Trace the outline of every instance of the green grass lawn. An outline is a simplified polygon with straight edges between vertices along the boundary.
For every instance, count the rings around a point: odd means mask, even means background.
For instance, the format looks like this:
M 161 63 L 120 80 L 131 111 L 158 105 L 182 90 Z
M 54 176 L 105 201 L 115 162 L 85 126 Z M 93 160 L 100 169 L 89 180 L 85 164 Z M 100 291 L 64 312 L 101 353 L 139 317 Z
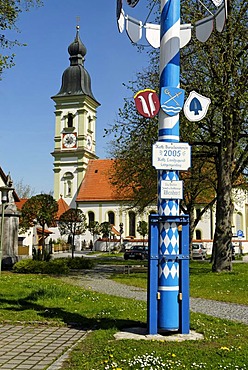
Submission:
M 204 340 L 179 342 L 155 341 L 114 340 L 114 333 L 124 328 L 138 326 L 146 327 L 146 302 L 110 296 L 94 292 L 65 282 L 59 277 L 53 277 L 38 275 L 25 275 L 2 272 L 0 279 L 1 288 L 0 292 L 0 323 L 40 323 L 56 326 L 61 325 L 70 325 L 90 330 L 86 338 L 71 351 L 69 360 L 64 363 L 63 370 L 107 370 L 112 369 L 124 370 L 133 369 L 137 370 L 192 369 L 230 369 L 234 370 L 248 369 L 248 326 L 199 314 L 191 313 L 190 323 L 191 329 L 204 334 Z M 193 262 L 191 266 L 191 295 L 214 299 L 219 295 L 223 301 L 234 301 L 235 288 L 240 292 L 235 299 L 238 303 L 248 304 L 244 297 L 247 284 L 248 264 L 234 264 L 234 271 L 230 273 L 218 274 L 211 274 L 209 263 Z M 146 284 L 146 277 L 142 274 L 122 275 L 123 280 L 136 285 Z M 118 275 L 117 280 L 122 278 Z
M 200 297 L 201 298 L 211 299 L 220 301 L 236 303 L 248 305 L 248 296 L 247 292 L 248 280 L 248 264 L 244 263 L 233 263 L 233 272 L 215 273 L 211 273 L 211 264 L 207 262 L 191 261 L 190 264 L 190 295 L 196 298 Z M 128 274 L 113 275 L 113 279 L 118 282 L 129 285 L 132 285 L 146 289 L 147 287 L 147 273 L 132 273 L 128 275 Z

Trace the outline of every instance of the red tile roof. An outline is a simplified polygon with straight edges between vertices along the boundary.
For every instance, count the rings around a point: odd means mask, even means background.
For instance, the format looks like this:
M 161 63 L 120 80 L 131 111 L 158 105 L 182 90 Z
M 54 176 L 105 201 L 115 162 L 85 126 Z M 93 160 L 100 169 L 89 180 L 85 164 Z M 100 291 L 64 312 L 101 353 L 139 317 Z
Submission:
M 71 208 L 68 205 L 61 196 L 61 198 L 57 201 L 58 207 L 57 218 L 59 219 L 60 216 L 65 212 Z
M 58 207 L 57 218 L 58 220 L 60 216 L 70 208 L 66 202 L 64 201 L 62 197 L 57 201 Z M 16 206 L 19 211 L 21 211 L 22 208 L 25 203 L 27 202 L 28 198 L 22 198 L 17 202 L 15 202 Z
M 111 184 L 111 175 L 115 161 L 111 159 L 95 159 L 89 161 L 86 173 L 81 185 L 76 201 L 78 202 L 83 201 L 108 201 L 123 200 L 127 200 L 127 197 L 123 196 L 121 198 L 115 186 Z
M 27 202 L 28 198 L 20 198 L 19 201 L 15 201 L 15 204 L 18 210 L 20 211 L 25 203 Z

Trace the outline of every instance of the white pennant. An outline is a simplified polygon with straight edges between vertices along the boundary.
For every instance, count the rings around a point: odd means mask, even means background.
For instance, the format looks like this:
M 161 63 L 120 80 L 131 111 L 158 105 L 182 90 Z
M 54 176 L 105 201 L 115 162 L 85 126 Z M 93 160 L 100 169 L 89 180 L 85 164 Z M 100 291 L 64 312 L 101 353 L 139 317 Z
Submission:
M 192 30 L 191 24 L 181 24 L 180 27 L 180 48 L 182 48 L 188 44 L 188 43 L 191 39 L 191 28 Z
M 224 2 L 216 13 L 215 15 L 216 29 L 218 32 L 222 32 L 222 31 L 224 27 L 227 15 L 227 5 L 226 0 Z
M 144 26 L 144 27 L 146 30 L 146 38 L 150 45 L 155 48 L 159 48 L 160 46 L 160 25 L 148 23 L 147 22 Z
M 117 19 L 117 21 L 118 29 L 121 34 L 124 31 L 125 27 L 125 14 L 122 8 L 121 11 L 118 21 Z
M 199 41 L 203 42 L 207 41 L 211 34 L 213 30 L 214 24 L 214 18 L 212 15 L 200 20 L 195 23 L 196 33 L 196 37 Z
M 133 43 L 136 43 L 141 39 L 142 35 L 142 22 L 133 18 L 126 16 L 126 30 L 129 37 Z
M 222 4 L 223 0 L 212 0 L 212 1 L 216 7 L 218 7 Z

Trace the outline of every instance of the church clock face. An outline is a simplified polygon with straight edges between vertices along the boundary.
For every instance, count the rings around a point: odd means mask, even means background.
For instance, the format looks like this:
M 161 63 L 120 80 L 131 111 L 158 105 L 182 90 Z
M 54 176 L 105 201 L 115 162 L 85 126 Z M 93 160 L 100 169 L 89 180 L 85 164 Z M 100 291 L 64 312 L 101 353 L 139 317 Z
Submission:
M 86 146 L 88 150 L 92 150 L 92 139 L 90 135 L 87 135 L 86 140 Z
M 71 149 L 72 148 L 76 148 L 77 139 L 76 134 L 77 133 L 66 133 L 68 134 L 63 134 L 62 143 L 63 148 L 67 148 Z

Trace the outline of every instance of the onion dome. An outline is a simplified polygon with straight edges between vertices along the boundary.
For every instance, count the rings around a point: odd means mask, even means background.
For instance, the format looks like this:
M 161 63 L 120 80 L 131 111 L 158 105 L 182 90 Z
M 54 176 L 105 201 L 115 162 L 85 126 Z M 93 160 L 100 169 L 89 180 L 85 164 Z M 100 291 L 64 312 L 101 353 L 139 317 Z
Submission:
M 79 36 L 79 26 L 77 26 L 76 36 L 73 42 L 69 45 L 68 50 L 69 55 L 70 65 L 64 72 L 62 78 L 62 85 L 59 93 L 55 96 L 78 95 L 85 95 L 89 96 L 95 100 L 91 88 L 91 80 L 89 74 L 84 67 L 84 63 L 85 57 L 87 51 Z

